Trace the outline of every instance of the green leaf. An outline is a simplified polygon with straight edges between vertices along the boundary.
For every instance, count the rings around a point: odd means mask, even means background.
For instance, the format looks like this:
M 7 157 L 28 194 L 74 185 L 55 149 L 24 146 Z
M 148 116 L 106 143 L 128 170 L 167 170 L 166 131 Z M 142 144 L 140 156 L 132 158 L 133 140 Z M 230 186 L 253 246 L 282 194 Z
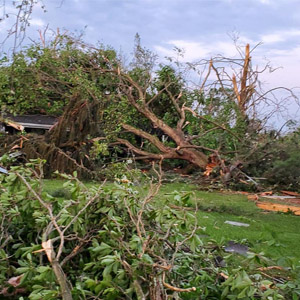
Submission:
M 115 258 L 107 258 L 102 260 L 101 259 L 101 264 L 104 265 L 109 265 L 113 263 L 114 261 L 115 263 Z
M 50 270 L 52 269 L 48 266 L 41 266 L 37 268 L 37 270 L 36 268 L 37 272 L 41 273 L 48 272 L 46 271 Z
M 239 299 L 245 298 L 246 296 L 246 294 L 248 287 L 246 287 L 242 290 L 243 291 L 239 293 L 237 297 Z
M 102 274 L 103 276 L 103 278 L 105 278 L 109 275 L 110 275 L 111 272 L 113 267 L 113 264 L 109 264 L 111 265 L 107 265 L 104 270 Z
M 153 264 L 154 263 L 152 257 L 147 254 L 143 254 L 142 259 L 141 257 L 142 261 L 143 261 L 149 264 Z
M 96 281 L 92 279 L 91 280 L 90 278 L 86 280 L 85 283 L 86 284 L 88 288 L 94 288 L 96 284 Z
M 102 283 L 101 283 L 97 285 L 94 290 L 96 294 L 100 294 L 98 293 L 103 290 L 103 286 Z
M 229 286 L 226 286 L 223 290 L 221 296 L 222 299 L 228 295 L 229 290 Z
M 85 264 L 85 266 L 83 270 L 85 271 L 91 268 L 95 265 L 95 262 L 92 262 Z
M 19 267 L 21 268 L 17 268 L 16 272 L 19 274 L 21 274 L 29 271 L 31 269 L 28 267 Z

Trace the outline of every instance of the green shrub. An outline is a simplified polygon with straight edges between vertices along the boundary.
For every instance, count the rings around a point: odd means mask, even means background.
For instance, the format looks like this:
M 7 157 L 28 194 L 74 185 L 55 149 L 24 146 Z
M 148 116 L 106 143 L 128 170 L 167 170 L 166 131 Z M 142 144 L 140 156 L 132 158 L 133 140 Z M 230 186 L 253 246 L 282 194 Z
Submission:
M 274 145 L 275 152 L 273 156 L 269 159 L 269 166 L 265 171 L 263 175 L 268 179 L 268 182 L 282 189 L 296 190 L 300 191 L 300 129 L 299 129 L 279 139 Z
M 130 166 L 131 160 L 129 160 L 129 165 L 128 162 L 121 162 L 111 163 L 105 166 L 105 168 L 101 169 L 98 174 L 102 177 L 108 180 L 113 181 L 117 179 L 127 178 L 128 180 L 133 181 L 137 179 L 142 180 L 142 172 L 138 169 L 134 168 Z
M 60 299 L 159 299 L 184 299 L 297 299 L 300 294 L 299 281 L 292 281 L 300 273 L 295 265 L 284 281 L 266 280 L 258 270 L 259 266 L 267 266 L 271 262 L 261 254 L 251 254 L 237 269 L 217 266 L 215 260 L 216 256 L 224 256 L 222 246 L 212 242 L 205 244 L 199 237 L 206 230 L 197 223 L 197 216 L 190 210 L 192 193 L 174 193 L 161 204 L 161 199 L 154 200 L 161 183 L 159 171 L 154 171 L 158 177 L 158 183 L 148 183 L 148 194 L 144 197 L 135 189 L 131 181 L 124 178 L 112 185 L 86 187 L 77 177 L 76 171 L 73 175 L 60 174 L 67 180 L 63 187 L 68 193 L 68 198 L 57 198 L 44 192 L 42 178 L 43 161 L 38 160 L 30 163 L 25 167 L 12 167 L 8 176 L 0 175 L 0 215 L 1 223 L 0 248 L 0 292 L 11 299 L 49 300 Z

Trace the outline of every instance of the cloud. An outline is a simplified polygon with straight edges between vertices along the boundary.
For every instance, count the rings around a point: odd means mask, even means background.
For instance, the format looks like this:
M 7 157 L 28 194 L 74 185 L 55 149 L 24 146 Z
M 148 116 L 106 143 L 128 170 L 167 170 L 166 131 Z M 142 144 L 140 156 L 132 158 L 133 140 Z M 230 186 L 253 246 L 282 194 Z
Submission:
M 265 4 L 271 4 L 271 0 L 259 0 L 260 3 Z
M 262 36 L 261 38 L 263 42 L 268 43 L 274 43 L 284 41 L 284 39 L 282 35 L 283 34 L 267 34 Z
M 180 49 L 183 50 L 184 54 L 184 59 L 188 61 L 192 61 L 201 58 L 207 57 L 209 54 L 209 47 L 208 47 L 203 43 L 190 41 L 180 40 L 172 40 L 165 43 L 170 46 L 165 47 L 159 46 L 154 46 L 154 49 L 160 53 L 166 56 L 174 56 L 174 49 L 175 47 Z
M 265 55 L 269 58 L 271 62 L 273 67 L 277 68 L 279 69 L 269 75 L 268 76 L 272 83 L 273 84 L 279 86 L 284 86 L 291 87 L 300 86 L 299 78 L 298 76 L 300 68 L 300 43 L 294 47 L 290 49 L 271 49 L 266 51 Z
M 300 36 L 300 30 L 294 29 L 288 29 L 290 30 L 278 31 L 274 33 L 261 35 L 261 40 L 265 43 L 273 43 L 282 42 L 292 38 Z
M 167 46 L 157 45 L 153 47 L 160 55 L 172 57 L 175 53 L 173 48 L 178 48 L 183 50 L 184 55 L 181 60 L 192 62 L 193 61 L 211 57 L 219 54 L 228 57 L 232 57 L 238 55 L 238 52 L 234 43 L 232 40 L 227 41 L 225 40 L 221 40 L 217 37 L 211 37 L 209 41 L 203 41 L 199 42 L 188 40 L 171 40 L 164 43 Z M 237 40 L 239 45 L 245 45 L 248 43 L 253 45 L 258 43 L 246 37 L 241 37 Z
M 300 99 L 300 83 L 298 74 L 300 69 L 300 42 L 294 46 L 290 45 L 284 48 L 276 47 L 276 42 L 280 42 L 286 39 L 300 35 L 300 31 L 292 29 L 275 33 L 273 35 L 267 34 L 263 36 L 265 42 L 273 43 L 271 48 L 265 43 L 256 48 L 251 54 L 252 58 L 253 68 L 259 70 L 263 70 L 268 61 L 274 71 L 268 69 L 260 75 L 260 80 L 263 85 L 263 89 L 266 91 L 276 87 L 297 88 L 293 91 Z M 232 41 L 220 40 L 212 38 L 210 42 L 198 42 L 190 40 L 171 40 L 161 45 L 157 45 L 153 48 L 161 55 L 175 57 L 174 47 L 184 48 L 184 58 L 178 58 L 182 61 L 196 61 L 202 59 L 207 59 L 217 54 L 221 54 L 227 57 L 235 58 L 240 56 Z M 282 101 L 282 104 L 287 108 L 285 117 L 290 118 L 299 119 L 299 107 L 294 100 L 290 99 L 284 99 L 291 94 L 284 90 L 276 92 L 276 97 L 278 97 L 278 101 Z M 240 40 L 242 44 L 249 43 L 253 46 L 258 43 L 244 36 Z M 233 68 L 229 73 L 234 72 Z
M 46 25 L 46 24 L 42 19 L 38 18 L 34 18 L 30 20 L 30 24 L 31 26 L 42 27 Z
M 300 30 L 292 28 L 285 30 L 277 31 L 273 33 L 261 35 L 256 41 L 246 36 L 241 36 L 237 42 L 241 45 L 248 43 L 252 46 L 257 45 L 260 40 L 265 43 L 259 46 L 253 53 L 253 65 L 262 69 L 269 60 L 271 65 L 279 70 L 272 73 L 267 73 L 263 74 L 262 78 L 265 83 L 274 86 L 284 86 L 291 87 L 300 86 L 300 82 L 298 78 L 298 74 L 300 69 L 300 43 L 296 43 L 295 37 L 300 37 Z M 179 39 L 171 40 L 153 47 L 159 55 L 173 57 L 175 56 L 174 48 L 184 49 L 184 57 L 179 60 L 192 62 L 202 59 L 208 59 L 212 56 L 219 54 L 229 57 L 237 57 L 238 53 L 232 40 L 221 40 L 220 37 L 212 36 L 209 41 L 199 41 Z M 284 41 L 289 41 L 283 45 Z

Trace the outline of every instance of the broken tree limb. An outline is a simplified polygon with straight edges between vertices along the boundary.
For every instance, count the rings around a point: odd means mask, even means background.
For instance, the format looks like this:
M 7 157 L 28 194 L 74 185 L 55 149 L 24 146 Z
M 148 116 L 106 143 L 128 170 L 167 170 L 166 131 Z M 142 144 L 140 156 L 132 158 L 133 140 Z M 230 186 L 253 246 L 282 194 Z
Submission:
M 127 124 L 122 124 L 122 127 L 126 130 L 138 136 L 142 137 L 146 139 L 157 148 L 162 152 L 167 152 L 171 149 L 170 148 L 165 146 L 157 137 L 146 132 L 140 129 L 138 129 L 134 127 Z
M 171 285 L 165 282 L 165 272 L 163 272 L 162 277 L 163 284 L 166 288 L 176 292 L 192 292 L 196 291 L 196 288 L 195 287 L 187 288 L 179 288 Z

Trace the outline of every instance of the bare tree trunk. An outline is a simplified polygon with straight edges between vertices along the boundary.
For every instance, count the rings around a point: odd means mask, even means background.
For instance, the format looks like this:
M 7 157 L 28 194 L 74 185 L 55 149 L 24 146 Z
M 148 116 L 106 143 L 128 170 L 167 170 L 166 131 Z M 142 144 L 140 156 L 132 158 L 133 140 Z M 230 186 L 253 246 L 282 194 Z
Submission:
M 51 263 L 51 264 L 57 280 L 60 286 L 63 300 L 71 300 L 73 299 L 72 296 L 69 282 L 68 281 L 65 274 L 62 269 L 59 263 L 55 258 Z

